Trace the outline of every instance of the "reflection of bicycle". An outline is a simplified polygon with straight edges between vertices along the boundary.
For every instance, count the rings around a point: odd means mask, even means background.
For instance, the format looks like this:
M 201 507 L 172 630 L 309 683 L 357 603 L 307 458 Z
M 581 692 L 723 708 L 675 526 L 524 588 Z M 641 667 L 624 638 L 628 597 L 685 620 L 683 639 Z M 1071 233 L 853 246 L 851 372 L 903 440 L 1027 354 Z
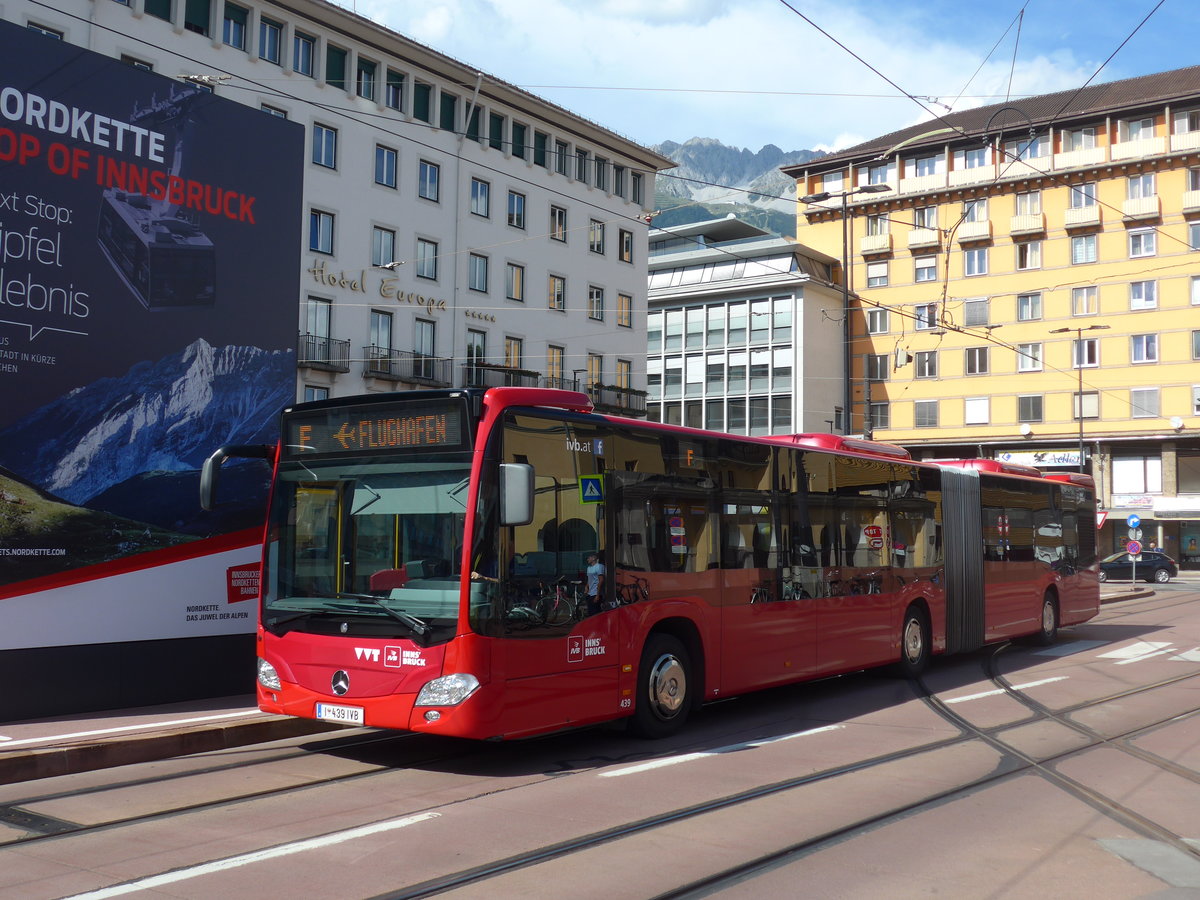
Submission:
M 630 581 L 616 582 L 616 596 L 618 605 L 628 605 L 649 599 L 648 582 L 644 579 L 629 575 Z
M 564 577 L 556 581 L 548 590 L 545 584 L 538 584 L 539 595 L 533 596 L 527 595 L 518 599 L 506 614 L 507 621 L 513 625 L 519 625 L 529 628 L 542 625 L 559 626 L 581 619 L 583 607 L 579 597 L 579 582 L 572 582 Z

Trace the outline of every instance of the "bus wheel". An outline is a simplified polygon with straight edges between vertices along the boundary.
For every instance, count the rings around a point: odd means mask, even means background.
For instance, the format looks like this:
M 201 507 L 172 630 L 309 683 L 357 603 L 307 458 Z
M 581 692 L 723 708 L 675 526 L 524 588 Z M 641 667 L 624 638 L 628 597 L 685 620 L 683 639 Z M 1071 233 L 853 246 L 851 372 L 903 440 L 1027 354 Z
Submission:
M 631 730 L 639 736 L 652 739 L 662 738 L 677 732 L 685 723 L 691 706 L 690 685 L 691 666 L 687 650 L 681 642 L 670 634 L 652 634 L 644 647 L 639 668 L 636 705 L 630 725 Z
M 1052 593 L 1047 592 L 1044 597 L 1042 606 L 1040 630 L 1032 636 L 1031 642 L 1039 646 L 1051 646 L 1056 639 L 1057 634 L 1059 617 L 1056 599 Z
M 931 631 L 928 617 L 923 607 L 914 604 L 909 606 L 905 613 L 901 633 L 900 649 L 901 653 L 898 671 L 903 677 L 912 678 L 922 673 L 929 662 L 931 651 Z

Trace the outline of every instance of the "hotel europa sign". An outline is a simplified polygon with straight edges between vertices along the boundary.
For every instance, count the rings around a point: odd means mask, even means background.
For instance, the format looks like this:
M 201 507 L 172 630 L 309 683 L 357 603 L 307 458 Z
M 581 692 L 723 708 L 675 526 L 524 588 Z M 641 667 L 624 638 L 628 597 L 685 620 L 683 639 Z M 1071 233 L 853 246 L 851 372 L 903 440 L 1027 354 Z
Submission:
M 368 294 L 367 270 L 361 270 L 356 274 L 343 271 L 333 272 L 327 268 L 324 260 L 314 260 L 314 265 L 307 270 L 315 282 L 324 287 L 335 288 L 363 294 Z M 378 294 L 382 298 L 421 307 L 429 314 L 446 311 L 448 305 L 444 299 L 433 298 L 398 289 L 397 285 L 398 279 L 391 276 L 384 276 L 379 279 Z

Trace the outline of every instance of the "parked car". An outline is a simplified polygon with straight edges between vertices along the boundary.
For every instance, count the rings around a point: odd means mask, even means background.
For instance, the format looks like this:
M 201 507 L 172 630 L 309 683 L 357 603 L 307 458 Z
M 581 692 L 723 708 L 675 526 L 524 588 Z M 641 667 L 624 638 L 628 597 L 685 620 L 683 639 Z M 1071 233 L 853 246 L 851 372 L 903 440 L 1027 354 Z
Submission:
M 1135 570 L 1138 578 L 1150 582 L 1164 584 L 1178 575 L 1178 566 L 1175 560 L 1160 551 L 1144 550 L 1135 558 L 1125 551 L 1118 551 L 1101 560 L 1099 564 L 1099 580 L 1103 582 L 1115 579 L 1133 579 Z

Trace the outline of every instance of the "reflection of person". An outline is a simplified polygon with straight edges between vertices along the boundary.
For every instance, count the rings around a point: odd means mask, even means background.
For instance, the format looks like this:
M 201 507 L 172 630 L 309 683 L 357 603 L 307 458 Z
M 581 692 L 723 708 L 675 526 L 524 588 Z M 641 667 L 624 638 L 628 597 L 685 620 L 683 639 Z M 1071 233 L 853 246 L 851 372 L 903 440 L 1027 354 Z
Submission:
M 600 599 L 602 595 L 606 571 L 604 565 L 599 560 L 598 553 L 592 552 L 587 555 L 586 580 L 588 615 L 597 614 L 600 610 Z

